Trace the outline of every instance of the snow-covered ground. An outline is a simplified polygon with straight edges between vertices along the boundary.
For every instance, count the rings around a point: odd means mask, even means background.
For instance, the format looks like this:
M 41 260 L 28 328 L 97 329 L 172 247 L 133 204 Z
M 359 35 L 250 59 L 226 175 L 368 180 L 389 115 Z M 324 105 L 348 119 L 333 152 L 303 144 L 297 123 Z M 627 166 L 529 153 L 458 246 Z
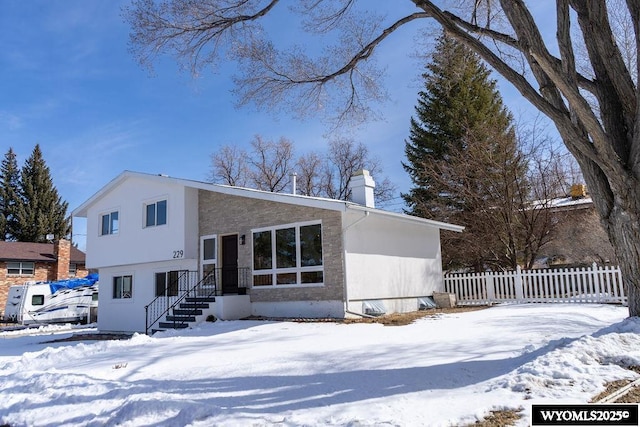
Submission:
M 426 317 L 408 326 L 384 326 L 376 324 L 355 324 L 234 321 L 207 323 L 188 331 L 159 333 L 152 337 L 137 335 L 126 341 L 47 342 L 87 330 L 62 331 L 60 327 L 0 333 L 0 422 L 16 426 L 267 426 L 418 426 L 461 425 L 474 422 L 496 409 L 523 408 L 525 416 L 519 423 L 528 426 L 531 403 L 585 403 L 603 389 L 605 381 L 638 376 L 618 365 L 640 365 L 640 319 L 626 319 L 627 309 L 615 305 L 508 305 L 472 312 Z

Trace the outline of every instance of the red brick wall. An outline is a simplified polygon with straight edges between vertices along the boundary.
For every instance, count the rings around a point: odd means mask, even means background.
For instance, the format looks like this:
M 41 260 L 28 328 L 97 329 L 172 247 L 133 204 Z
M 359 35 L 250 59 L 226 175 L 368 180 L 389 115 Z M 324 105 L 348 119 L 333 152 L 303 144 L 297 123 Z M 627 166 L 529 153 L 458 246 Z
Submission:
M 59 239 L 54 244 L 54 256 L 57 260 L 55 267 L 54 276 L 52 280 L 60 280 L 65 279 L 69 277 L 69 271 L 70 259 L 71 245 L 70 241 L 63 239 Z

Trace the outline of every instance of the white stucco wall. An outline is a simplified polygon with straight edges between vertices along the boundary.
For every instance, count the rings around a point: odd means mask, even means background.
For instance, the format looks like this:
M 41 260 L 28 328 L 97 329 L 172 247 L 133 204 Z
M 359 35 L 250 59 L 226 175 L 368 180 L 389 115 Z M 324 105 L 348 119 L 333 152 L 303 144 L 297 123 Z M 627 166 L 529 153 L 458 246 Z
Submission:
M 90 268 L 97 268 L 181 259 L 197 259 L 198 248 L 197 223 L 197 190 L 135 177 L 130 177 L 92 205 L 87 212 L 87 230 L 86 265 Z M 144 203 L 167 199 L 167 224 L 144 228 L 145 211 Z M 101 216 L 117 210 L 119 214 L 119 230 L 117 234 L 101 236 Z
M 346 212 L 345 217 L 345 252 L 347 296 L 350 301 L 356 300 L 410 298 L 426 296 L 443 289 L 443 282 L 439 236 L 439 229 L 406 221 L 389 221 L 379 215 L 371 214 L 365 217 L 364 212 Z
M 194 260 L 173 260 L 167 262 L 149 263 L 102 268 L 99 270 L 100 280 L 98 312 L 98 330 L 108 332 L 145 332 L 145 305 L 149 304 L 155 297 L 155 273 L 180 270 L 188 270 L 195 271 L 198 263 Z M 118 299 L 113 299 L 113 277 L 133 275 L 132 298 Z

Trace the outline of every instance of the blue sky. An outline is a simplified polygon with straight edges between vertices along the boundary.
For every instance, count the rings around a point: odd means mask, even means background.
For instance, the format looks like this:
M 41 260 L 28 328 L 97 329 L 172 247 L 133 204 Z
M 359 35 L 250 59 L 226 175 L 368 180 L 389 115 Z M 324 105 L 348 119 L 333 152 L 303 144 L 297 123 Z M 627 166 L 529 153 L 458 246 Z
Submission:
M 276 116 L 249 108 L 235 109 L 229 67 L 222 67 L 217 74 L 207 70 L 197 79 L 179 69 L 171 57 L 157 61 L 153 75 L 139 66 L 127 49 L 129 28 L 121 16 L 121 7 L 130 2 L 123 0 L 1 0 L 0 5 L 0 146 L 2 156 L 12 146 L 21 166 L 36 144 L 40 145 L 58 191 L 72 210 L 92 195 L 123 170 L 166 174 L 182 178 L 206 180 L 210 167 L 210 155 L 223 144 L 245 145 L 257 134 L 271 140 L 283 136 L 293 141 L 299 154 L 325 146 L 328 127 L 317 120 L 296 121 L 283 112 Z M 417 24 L 393 35 L 378 52 L 378 62 L 386 66 L 388 74 L 386 87 L 392 98 L 380 107 L 384 119 L 349 131 L 355 141 L 366 143 L 371 152 L 382 160 L 385 173 L 403 192 L 409 190 L 410 182 L 401 165 L 404 158 L 404 145 L 419 88 L 423 63 L 414 57 Z M 517 117 L 531 110 L 522 99 L 509 85 L 501 84 L 500 89 L 507 105 Z M 288 38 L 291 28 L 284 24 L 279 37 Z M 411 12 L 409 1 L 394 4 Z M 82 232 L 74 223 L 74 233 L 81 237 Z M 399 202 L 393 209 L 400 210 L 403 206 Z

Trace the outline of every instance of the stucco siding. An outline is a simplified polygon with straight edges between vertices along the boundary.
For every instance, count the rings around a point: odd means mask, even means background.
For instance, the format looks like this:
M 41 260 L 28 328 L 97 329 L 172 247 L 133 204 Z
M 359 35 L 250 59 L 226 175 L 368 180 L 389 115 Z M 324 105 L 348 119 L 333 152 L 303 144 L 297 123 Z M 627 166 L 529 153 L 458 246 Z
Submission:
M 347 221 L 345 238 L 348 297 L 350 301 L 356 300 L 412 298 L 431 295 L 435 291 L 443 290 L 443 282 L 440 253 L 439 228 L 426 226 L 403 221 L 389 221 L 373 214 L 366 216 L 362 214 L 351 214 Z
M 343 299 L 343 255 L 341 233 L 341 212 L 328 210 L 246 198 L 200 190 L 199 199 L 199 228 L 201 236 L 212 235 L 238 234 L 245 237 L 245 244 L 239 246 L 238 257 L 238 267 L 252 267 L 252 229 L 311 221 L 322 221 L 322 246 L 324 277 L 324 284 L 320 286 L 315 285 L 289 286 L 283 288 L 269 287 L 248 289 L 252 302 L 299 301 L 330 301 Z
M 155 273 L 182 270 L 196 271 L 197 265 L 195 260 L 174 260 L 166 262 L 150 263 L 103 268 L 99 270 L 100 279 L 98 321 L 98 330 L 117 332 L 123 331 L 144 333 L 146 320 L 144 307 L 155 299 Z M 131 298 L 113 298 L 113 278 L 118 276 L 132 276 L 132 291 Z
M 197 205 L 188 203 L 187 190 L 184 186 L 161 183 L 139 178 L 131 177 L 107 194 L 88 209 L 87 216 L 87 250 L 86 263 L 88 268 L 99 268 L 140 263 L 163 261 L 174 259 L 197 259 L 197 234 L 189 237 L 188 232 L 197 233 L 197 228 L 188 226 L 197 220 Z M 149 227 L 144 226 L 145 204 L 160 200 L 167 200 L 167 224 Z M 114 234 L 101 235 L 101 215 L 118 212 L 118 232 Z M 195 196 L 191 196 L 191 202 L 195 202 Z

